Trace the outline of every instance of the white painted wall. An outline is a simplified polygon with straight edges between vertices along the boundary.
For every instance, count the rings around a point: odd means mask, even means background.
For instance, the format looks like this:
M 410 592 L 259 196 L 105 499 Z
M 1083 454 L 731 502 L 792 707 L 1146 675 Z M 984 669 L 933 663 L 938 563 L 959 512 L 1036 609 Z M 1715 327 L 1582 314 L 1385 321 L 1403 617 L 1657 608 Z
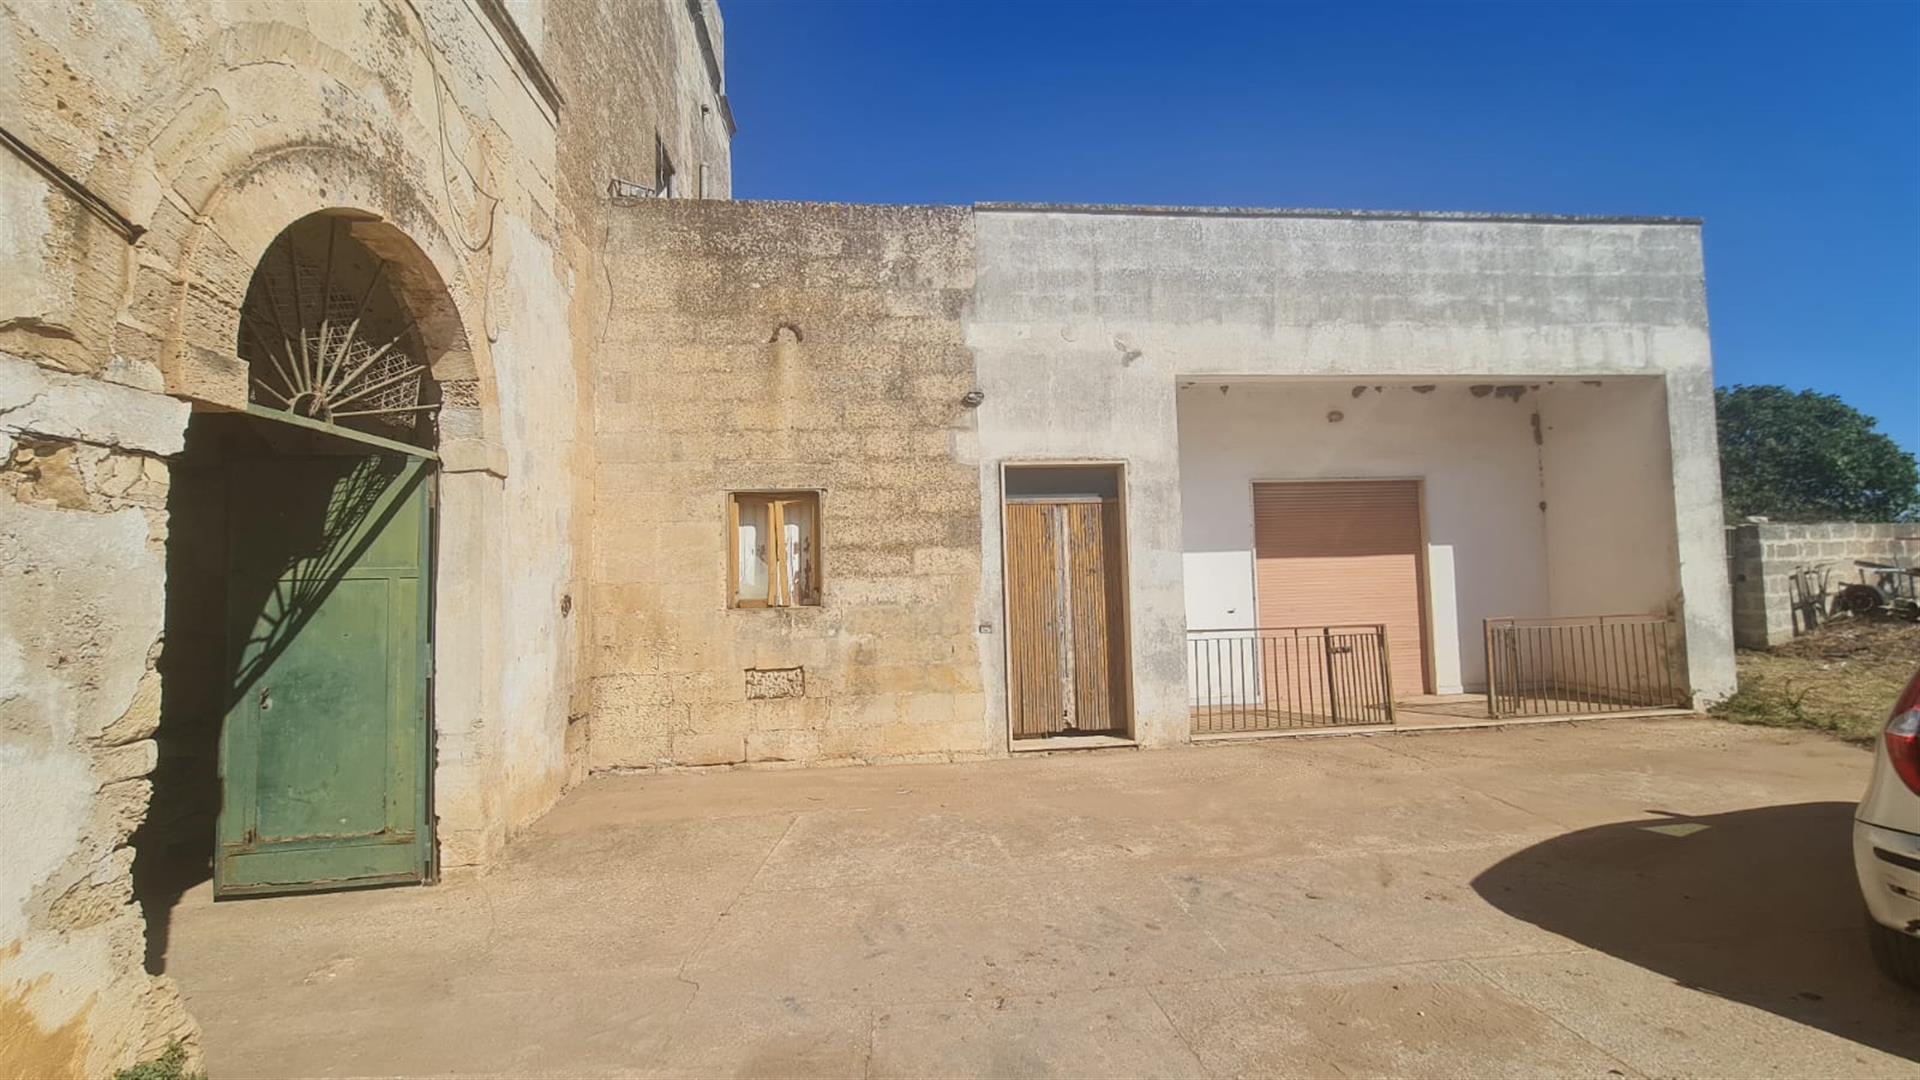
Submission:
M 1547 615 L 1679 613 L 1679 562 L 1664 385 L 1656 379 L 1625 379 L 1594 382 L 1559 382 L 1539 396 L 1544 438 L 1542 465 L 1546 499 L 1545 524 L 1550 552 Z
M 1440 694 L 1485 689 L 1485 667 L 1481 622 L 1489 616 L 1543 614 L 1548 603 L 1547 537 L 1541 511 L 1540 455 L 1533 438 L 1534 399 L 1475 396 L 1466 385 L 1451 382 L 1420 393 L 1406 384 L 1366 387 L 1356 396 L 1354 382 L 1346 381 L 1278 384 L 1204 382 L 1185 385 L 1178 392 L 1181 503 L 1187 620 L 1190 627 L 1246 627 L 1255 622 L 1252 484 L 1260 480 L 1422 478 L 1427 521 L 1431 664 L 1435 688 Z

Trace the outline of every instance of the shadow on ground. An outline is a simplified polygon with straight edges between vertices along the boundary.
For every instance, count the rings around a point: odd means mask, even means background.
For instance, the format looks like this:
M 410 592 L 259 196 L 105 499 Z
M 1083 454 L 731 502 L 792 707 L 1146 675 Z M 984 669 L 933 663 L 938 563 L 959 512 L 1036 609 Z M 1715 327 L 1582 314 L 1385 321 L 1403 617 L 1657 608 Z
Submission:
M 1474 879 L 1474 890 L 1500 910 L 1604 953 L 1670 977 L 1678 984 L 1762 1009 L 1908 1059 L 1920 1059 L 1920 997 L 1882 977 L 1869 955 L 1850 851 L 1852 803 L 1822 802 L 1760 808 L 1700 817 L 1673 815 L 1600 826 L 1558 837 L 1512 855 Z

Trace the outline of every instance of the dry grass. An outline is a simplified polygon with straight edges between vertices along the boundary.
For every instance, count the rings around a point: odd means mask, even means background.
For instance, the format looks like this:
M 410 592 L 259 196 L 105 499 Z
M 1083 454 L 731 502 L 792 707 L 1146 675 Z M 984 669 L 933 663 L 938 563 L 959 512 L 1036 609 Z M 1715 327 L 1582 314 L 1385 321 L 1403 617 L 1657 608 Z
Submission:
M 1851 621 L 1832 624 L 1770 651 L 1741 651 L 1737 658 L 1740 691 L 1712 710 L 1715 716 L 1738 722 L 1817 729 L 1854 743 L 1869 742 L 1878 735 L 1899 692 L 1920 664 L 1920 623 Z

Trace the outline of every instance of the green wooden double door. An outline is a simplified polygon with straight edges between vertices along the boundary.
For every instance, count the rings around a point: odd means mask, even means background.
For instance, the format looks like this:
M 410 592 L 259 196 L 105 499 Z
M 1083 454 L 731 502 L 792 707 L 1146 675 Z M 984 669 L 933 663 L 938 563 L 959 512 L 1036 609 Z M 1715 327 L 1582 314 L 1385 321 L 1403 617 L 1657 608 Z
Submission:
M 231 896 L 424 881 L 431 874 L 432 842 L 428 802 L 431 554 L 430 463 L 407 455 L 370 453 L 303 457 L 274 456 L 232 464 L 228 478 L 227 668 L 230 681 L 220 747 L 222 794 L 214 868 L 215 895 Z

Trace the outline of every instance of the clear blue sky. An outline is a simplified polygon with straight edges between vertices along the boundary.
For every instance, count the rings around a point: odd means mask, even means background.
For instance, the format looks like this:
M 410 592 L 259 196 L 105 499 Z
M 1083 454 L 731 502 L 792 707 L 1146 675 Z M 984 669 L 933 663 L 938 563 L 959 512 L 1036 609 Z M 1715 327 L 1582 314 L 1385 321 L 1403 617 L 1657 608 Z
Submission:
M 1835 393 L 1871 414 L 1908 449 L 1920 449 L 1920 4 L 1731 5 L 1314 6 L 1154 4 L 724 0 L 730 95 L 741 127 L 733 147 L 736 197 L 958 204 L 992 200 L 1692 215 L 1704 217 L 1715 354 L 1720 383 L 1780 383 Z

